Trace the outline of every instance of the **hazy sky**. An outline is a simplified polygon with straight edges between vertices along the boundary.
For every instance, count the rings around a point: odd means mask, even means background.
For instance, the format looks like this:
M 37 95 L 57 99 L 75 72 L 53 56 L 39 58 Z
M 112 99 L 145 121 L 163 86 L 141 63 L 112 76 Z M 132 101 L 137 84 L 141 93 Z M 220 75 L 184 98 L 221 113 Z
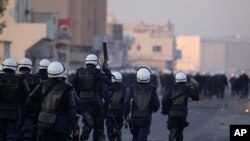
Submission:
M 178 35 L 192 35 L 199 34 L 203 36 L 216 37 L 222 37 L 239 34 L 243 37 L 244 36 L 250 38 L 250 0 L 108 0 L 108 10 L 114 13 L 119 22 L 131 23 L 137 23 L 141 21 L 152 23 L 161 23 L 166 22 L 169 18 L 175 25 L 175 29 Z

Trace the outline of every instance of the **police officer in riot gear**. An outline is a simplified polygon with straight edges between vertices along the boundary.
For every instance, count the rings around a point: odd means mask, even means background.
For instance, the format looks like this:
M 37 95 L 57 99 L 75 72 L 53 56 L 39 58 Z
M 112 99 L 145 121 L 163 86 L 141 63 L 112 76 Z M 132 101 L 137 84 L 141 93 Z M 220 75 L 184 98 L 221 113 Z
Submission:
M 249 85 L 250 81 L 249 76 L 245 73 L 244 69 L 241 73 L 241 75 L 239 77 L 240 90 L 239 95 L 240 93 L 240 98 L 247 98 L 248 97 L 249 89 Z
M 45 80 L 48 79 L 47 69 L 50 63 L 51 62 L 47 59 L 42 59 L 39 63 L 38 65 L 39 71 L 36 75 L 38 75 L 41 80 Z
M 18 65 L 18 71 L 20 74 L 26 81 L 30 89 L 31 92 L 40 82 L 39 76 L 38 78 L 36 75 L 31 74 L 33 68 L 31 67 L 33 66 L 31 60 L 27 58 L 22 58 L 24 59 L 21 59 Z
M 184 128 L 188 126 L 189 123 L 186 120 L 188 112 L 188 106 L 187 108 L 188 99 L 191 98 L 196 101 L 199 100 L 198 89 L 196 85 L 197 84 L 191 84 L 187 83 L 187 78 L 186 74 L 182 72 L 178 72 L 175 77 L 175 82 L 176 82 L 172 89 L 171 94 L 163 97 L 163 104 L 170 105 L 165 103 L 166 102 L 171 102 L 171 105 L 168 114 L 168 129 L 170 130 L 169 141 L 175 141 L 173 140 L 179 141 L 183 141 L 183 132 Z
M 76 93 L 74 87 L 67 83 L 65 83 L 65 75 L 64 73 L 65 69 L 63 65 L 59 62 L 51 62 L 48 67 L 48 77 L 50 78 L 40 84 L 33 90 L 26 103 L 28 107 L 32 109 L 35 103 L 39 103 L 40 109 L 37 121 L 37 129 L 38 127 L 37 136 L 37 141 L 71 141 L 70 135 L 72 131 L 75 133 L 77 132 L 77 124 L 75 95 Z M 32 116 L 32 113 L 29 114 Z
M 123 125 L 123 121 L 124 101 L 126 93 L 126 91 L 125 87 L 123 87 L 121 83 L 122 81 L 122 74 L 119 72 L 112 72 L 112 82 L 110 88 L 110 103 L 108 107 L 107 118 L 106 122 L 107 132 L 108 137 L 110 141 L 121 141 L 121 129 Z
M 130 123 L 130 128 L 131 132 L 133 135 L 133 141 L 146 141 L 148 136 L 150 132 L 150 128 L 152 117 L 152 112 L 156 112 L 159 109 L 160 105 L 159 99 L 157 95 L 156 88 L 149 83 L 150 81 L 150 77 L 151 73 L 149 69 L 145 67 L 139 69 L 136 76 L 137 78 L 137 82 L 131 86 L 128 94 L 125 99 L 125 110 L 124 108 L 125 114 L 124 113 L 125 118 L 127 118 L 129 114 L 130 110 L 130 103 L 131 99 L 133 99 L 132 103 L 132 107 Z
M 81 110 L 81 114 L 83 117 L 83 121 L 84 125 L 82 130 L 81 139 L 82 140 L 87 140 L 92 129 L 94 129 L 93 136 L 93 140 L 96 141 L 100 141 L 104 140 L 103 122 L 104 120 L 104 110 L 103 105 L 102 98 L 104 98 L 105 102 L 109 104 L 108 85 L 110 85 L 110 80 L 100 71 L 102 70 L 95 68 L 98 64 L 98 59 L 96 55 L 92 54 L 91 54 L 86 57 L 86 68 L 81 68 L 77 69 L 76 73 L 72 78 L 71 82 L 70 83 L 74 85 L 77 91 L 78 96 L 80 99 Z M 106 75 L 110 75 L 108 70 L 103 69 Z
M 18 138 L 18 134 L 19 134 L 17 130 L 20 128 L 21 118 L 22 111 L 21 110 L 22 105 L 24 105 L 26 97 L 28 96 L 29 90 L 28 86 L 23 78 L 15 74 L 17 66 L 16 60 L 9 58 L 3 61 L 2 67 L 4 73 L 0 75 L 0 139 L 1 141 L 5 140 L 6 141 L 16 141 Z
M 18 71 L 22 78 L 24 78 L 24 79 L 27 83 L 30 89 L 31 92 L 40 82 L 40 80 L 38 76 L 31 74 L 33 68 L 32 68 L 33 66 L 31 60 L 27 58 L 24 58 L 20 60 L 18 66 Z M 24 131 L 22 132 L 26 132 L 26 130 L 29 130 L 29 126 L 27 129 L 25 125 L 23 125 L 25 118 L 25 108 L 23 104 L 22 111 L 24 111 L 22 115 L 22 120 L 21 125 L 23 126 L 22 130 Z M 26 138 L 24 134 L 23 136 L 24 140 Z

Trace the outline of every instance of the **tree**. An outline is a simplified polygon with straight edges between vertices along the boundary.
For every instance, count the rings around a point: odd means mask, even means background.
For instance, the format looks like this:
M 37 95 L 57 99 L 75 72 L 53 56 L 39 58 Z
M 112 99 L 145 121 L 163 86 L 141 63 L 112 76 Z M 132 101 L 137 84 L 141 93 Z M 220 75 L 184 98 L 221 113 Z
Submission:
M 4 19 L 2 19 L 4 15 L 4 11 L 5 12 L 8 0 L 0 0 L 0 35 L 2 32 L 4 27 L 6 27 L 5 21 L 2 20 Z

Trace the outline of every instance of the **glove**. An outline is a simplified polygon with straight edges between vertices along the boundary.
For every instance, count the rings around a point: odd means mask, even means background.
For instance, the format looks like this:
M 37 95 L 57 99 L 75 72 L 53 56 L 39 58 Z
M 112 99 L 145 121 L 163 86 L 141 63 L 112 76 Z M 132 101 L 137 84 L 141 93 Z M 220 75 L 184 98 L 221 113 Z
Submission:
M 79 126 L 76 126 L 78 127 L 74 129 L 72 133 L 72 135 L 71 135 L 73 140 L 71 141 L 79 141 Z

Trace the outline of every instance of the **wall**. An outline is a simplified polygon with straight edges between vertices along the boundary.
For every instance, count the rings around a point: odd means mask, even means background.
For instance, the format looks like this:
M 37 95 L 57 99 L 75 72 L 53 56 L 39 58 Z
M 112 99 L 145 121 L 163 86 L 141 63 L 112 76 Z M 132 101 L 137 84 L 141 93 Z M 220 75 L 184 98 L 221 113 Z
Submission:
M 200 54 L 201 48 L 200 44 L 201 40 L 200 36 L 177 36 L 176 40 L 177 48 L 177 49 L 181 51 L 181 57 L 178 61 L 177 59 L 176 68 L 178 70 L 180 70 L 188 72 L 191 71 L 198 71 L 200 68 L 200 58 L 201 58 Z

